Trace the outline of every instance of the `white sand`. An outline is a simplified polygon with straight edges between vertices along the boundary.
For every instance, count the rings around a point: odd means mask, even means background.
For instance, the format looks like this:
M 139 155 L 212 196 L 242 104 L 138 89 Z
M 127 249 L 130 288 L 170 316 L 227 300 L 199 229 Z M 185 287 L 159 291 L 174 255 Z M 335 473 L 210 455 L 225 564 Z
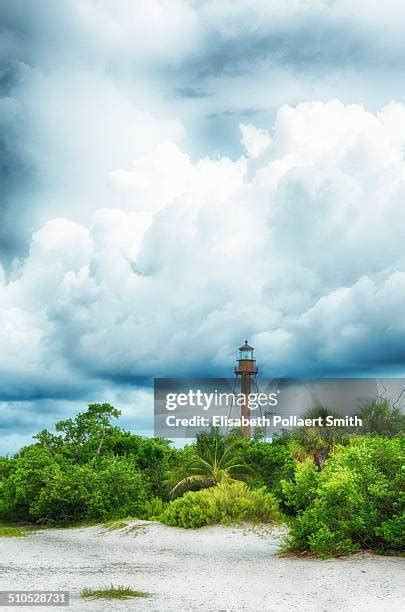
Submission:
M 368 554 L 337 560 L 319 560 L 276 556 L 283 532 L 279 529 L 209 527 L 196 530 L 184 530 L 139 521 L 122 530 L 108 531 L 100 527 L 43 530 L 20 539 L 0 538 L 0 589 L 20 589 L 69 590 L 71 598 L 70 608 L 56 608 L 60 610 L 188 610 L 215 611 L 235 610 L 272 611 L 366 611 L 393 612 L 403 610 L 404 592 L 401 581 L 405 560 L 395 557 L 380 557 Z M 112 583 L 150 592 L 150 598 L 122 601 L 83 601 L 79 595 L 81 588 L 108 586 Z M 20 607 L 1 610 L 34 610 Z

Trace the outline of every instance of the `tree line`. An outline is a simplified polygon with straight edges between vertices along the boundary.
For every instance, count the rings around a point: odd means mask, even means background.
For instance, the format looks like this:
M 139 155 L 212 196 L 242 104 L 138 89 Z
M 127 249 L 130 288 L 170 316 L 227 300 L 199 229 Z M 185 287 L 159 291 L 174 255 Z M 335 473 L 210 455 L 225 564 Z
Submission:
M 405 530 L 401 482 L 404 418 L 399 409 L 381 398 L 360 410 L 363 430 L 329 427 L 306 427 L 284 432 L 269 443 L 258 429 L 252 439 L 246 439 L 238 429 L 225 436 L 214 428 L 199 435 L 195 441 L 181 449 L 174 448 L 168 439 L 144 438 L 118 427 L 120 411 L 108 404 L 92 404 L 73 418 L 56 422 L 54 434 L 45 429 L 33 437 L 35 441 L 11 457 L 0 457 L 0 518 L 3 522 L 66 525 L 84 521 L 94 522 L 131 517 L 159 520 L 171 525 L 197 527 L 206 524 L 247 521 L 264 522 L 287 522 L 290 527 L 289 547 L 293 550 L 308 551 L 322 556 L 347 554 L 366 548 L 382 551 L 402 549 Z M 308 419 L 323 415 L 322 409 L 315 408 L 307 413 Z

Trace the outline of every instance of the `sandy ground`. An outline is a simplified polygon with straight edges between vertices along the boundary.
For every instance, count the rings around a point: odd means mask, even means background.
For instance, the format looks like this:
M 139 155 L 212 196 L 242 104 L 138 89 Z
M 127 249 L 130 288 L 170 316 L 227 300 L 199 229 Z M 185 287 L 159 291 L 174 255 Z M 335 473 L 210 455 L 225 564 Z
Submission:
M 21 589 L 68 590 L 70 594 L 70 608 L 38 608 L 42 610 L 188 610 L 215 611 L 237 610 L 270 611 L 373 611 L 394 612 L 403 609 L 405 593 L 401 583 L 405 560 L 395 557 L 381 557 L 365 554 L 343 559 L 326 561 L 289 557 L 281 558 L 276 555 L 283 533 L 281 529 L 265 529 L 246 527 L 209 527 L 196 530 L 184 530 L 138 521 L 121 530 L 109 531 L 101 527 L 43 530 L 20 539 L 0 538 L 0 589 Z M 126 584 L 150 593 L 149 598 L 115 602 L 107 601 L 83 601 L 79 595 L 81 588 Z M 34 610 L 26 607 L 7 608 L 1 610 Z

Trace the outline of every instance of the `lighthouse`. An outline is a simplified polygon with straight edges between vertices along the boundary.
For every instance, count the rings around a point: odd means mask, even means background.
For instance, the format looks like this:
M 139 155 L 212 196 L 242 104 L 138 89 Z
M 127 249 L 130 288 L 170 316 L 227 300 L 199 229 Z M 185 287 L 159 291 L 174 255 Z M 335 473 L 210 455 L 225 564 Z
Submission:
M 250 410 L 248 400 L 249 394 L 251 393 L 252 383 L 257 374 L 258 370 L 254 356 L 254 347 L 250 346 L 247 339 L 245 340 L 245 344 L 239 347 L 239 355 L 235 369 L 235 375 L 241 379 L 241 393 L 245 397 L 241 409 L 241 417 L 250 420 Z M 251 432 L 250 425 L 246 425 L 242 428 L 245 436 L 250 438 Z

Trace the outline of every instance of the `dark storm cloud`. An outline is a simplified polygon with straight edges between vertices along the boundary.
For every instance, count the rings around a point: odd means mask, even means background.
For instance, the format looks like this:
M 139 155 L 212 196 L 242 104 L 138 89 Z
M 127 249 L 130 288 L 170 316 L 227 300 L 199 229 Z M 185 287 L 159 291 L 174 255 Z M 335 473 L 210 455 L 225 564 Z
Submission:
M 125 26 L 125 2 L 118 8 L 107 0 L 99 5 L 92 2 L 39 0 L 35 2 L 4 0 L 0 6 L 0 93 L 2 97 L 0 108 L 0 254 L 8 265 L 14 256 L 25 255 L 30 234 L 48 213 L 43 210 L 52 200 L 54 214 L 64 213 L 57 204 L 64 196 L 54 197 L 55 188 L 46 184 L 52 173 L 46 165 L 48 159 L 63 159 L 63 153 L 54 151 L 46 135 L 42 142 L 38 135 L 52 129 L 51 116 L 48 127 L 39 116 L 42 104 L 61 104 L 54 97 L 52 75 L 71 77 L 88 72 L 102 75 L 113 86 L 125 87 L 132 80 L 137 87 L 154 78 L 154 99 L 161 97 L 159 104 L 167 103 L 175 115 L 179 114 L 190 135 L 188 141 L 192 154 L 203 155 L 218 151 L 234 156 L 239 153 L 239 138 L 235 125 L 228 122 L 231 112 L 235 119 L 250 117 L 266 108 L 272 119 L 285 90 L 284 101 L 296 102 L 299 97 L 299 85 L 281 83 L 277 70 L 310 82 L 315 97 L 323 98 L 322 80 L 335 82 L 333 95 L 347 97 L 352 88 L 344 79 L 339 91 L 339 79 L 345 71 L 359 71 L 359 81 L 354 74 L 353 95 L 358 102 L 358 84 L 368 72 L 367 83 L 381 96 L 374 83 L 397 70 L 404 62 L 404 47 L 394 9 L 387 22 L 370 19 L 366 8 L 356 11 L 347 4 L 338 2 L 292 7 L 270 2 L 267 7 L 258 2 L 221 6 L 212 2 L 177 2 L 172 4 L 172 13 L 180 8 L 194 16 L 194 31 L 180 21 L 173 36 L 180 50 L 175 53 L 157 37 L 159 32 L 144 33 L 152 42 L 147 46 L 130 32 L 117 36 L 111 27 Z M 67 86 L 66 106 L 75 104 L 73 97 L 80 87 L 79 83 Z M 400 81 L 396 77 L 392 81 L 392 96 L 405 93 Z M 239 78 L 239 89 L 232 93 L 226 80 Z M 62 185 L 64 181 L 72 188 L 75 172 L 72 177 L 54 177 Z M 136 14 L 141 21 L 146 8 L 141 3 Z M 191 42 L 182 52 L 182 42 L 188 35 Z M 67 166 L 54 171 L 68 173 L 69 161 L 66 155 Z M 207 119 L 215 118 L 214 126 L 207 126 Z M 182 109 L 176 107 L 176 100 L 184 101 Z M 250 99 L 247 105 L 243 98 L 247 91 Z M 162 30 L 166 35 L 169 30 L 165 25 Z M 91 174 L 82 163 L 84 173 Z M 62 105 L 60 121 L 64 121 Z
M 207 32 L 205 45 L 183 63 L 183 67 L 185 71 L 195 75 L 196 80 L 212 76 L 239 76 L 256 69 L 263 64 L 281 65 L 294 70 L 308 70 L 315 74 L 328 69 L 342 69 L 348 66 L 352 68 L 357 65 L 375 65 L 379 49 L 370 42 L 365 33 L 353 27 L 349 19 L 343 19 L 330 23 L 315 19 L 306 19 L 301 22 L 290 21 L 275 27 L 262 28 L 246 33 L 242 27 L 237 37 L 228 38 L 219 32 Z M 378 56 L 378 61 L 391 65 L 393 60 L 398 61 L 397 56 L 392 57 L 389 51 L 385 56 Z
M 34 381 L 25 381 L 18 379 L 13 381 L 11 376 L 8 376 L 6 381 L 0 381 L 0 401 L 13 401 L 22 400 L 27 401 L 47 399 L 76 399 L 84 396 L 86 392 L 91 393 L 92 387 L 87 381 L 81 383 L 71 380 L 64 382 L 59 381 L 54 382 L 48 377 L 44 376 L 42 380 L 37 374 Z
M 86 28 L 82 27 L 77 11 L 77 4 L 63 1 L 57 3 L 47 0 L 42 0 L 32 3 L 21 0 L 5 0 L 0 5 L 0 242 L 0 261 L 8 268 L 13 258 L 26 255 L 31 234 L 38 226 L 38 220 L 41 216 L 40 204 L 41 196 L 49 197 L 45 189 L 47 168 L 43 166 L 42 155 L 49 152 L 37 148 L 34 139 L 41 130 L 37 107 L 47 102 L 47 90 L 30 92 L 31 84 L 51 71 L 71 70 L 75 64 L 78 70 L 92 64 L 94 59 L 91 32 L 86 39 Z
M 5 1 L 0 6 L 0 180 L 0 257 L 4 264 L 9 264 L 14 256 L 25 254 L 32 228 L 31 224 L 35 214 L 30 205 L 29 196 L 38 188 L 35 164 L 30 154 L 27 139 L 28 126 L 25 119 L 25 110 L 19 98 L 19 88 L 31 69 L 25 62 L 30 61 L 30 49 L 33 44 L 29 6 L 25 12 L 20 2 L 12 3 Z
M 81 18 L 78 10 L 80 5 L 77 1 L 61 0 L 55 3 L 51 0 L 37 0 L 33 2 L 27 2 L 23 0 L 3 0 L 0 6 L 0 35 L 2 43 L 0 50 L 0 56 L 6 61 L 17 60 L 32 67 L 39 66 L 49 68 L 69 62 L 76 62 L 80 67 L 80 59 L 87 63 L 91 57 L 95 59 L 93 35 Z
M 38 188 L 35 164 L 22 145 L 26 137 L 24 119 L 17 99 L 8 96 L 0 100 L 0 257 L 9 262 L 14 255 L 24 253 L 27 241 L 31 238 L 31 222 L 34 215 L 29 202 L 29 193 L 33 193 Z M 15 79 L 15 72 L 8 78 Z

